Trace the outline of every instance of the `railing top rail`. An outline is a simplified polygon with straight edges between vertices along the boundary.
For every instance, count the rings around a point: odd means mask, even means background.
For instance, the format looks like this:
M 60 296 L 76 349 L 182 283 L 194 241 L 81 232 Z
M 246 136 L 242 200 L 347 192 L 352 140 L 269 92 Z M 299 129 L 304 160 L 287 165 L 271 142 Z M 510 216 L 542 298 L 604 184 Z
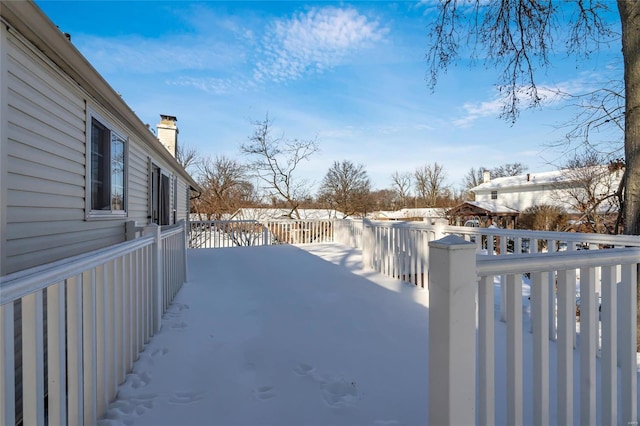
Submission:
M 569 232 L 545 231 L 524 230 L 518 229 L 489 228 L 467 227 L 445 225 L 438 228 L 443 232 L 447 234 L 488 235 L 511 237 L 517 237 L 542 240 L 551 240 L 571 242 L 579 242 L 605 244 L 623 246 L 627 246 L 640 247 L 640 236 L 636 235 L 619 235 Z M 433 229 L 438 225 L 432 225 L 427 222 L 380 221 L 374 221 L 366 220 L 367 226 L 391 228 L 409 228 L 429 230 Z
M 542 231 L 494 228 L 480 228 L 466 227 L 446 226 L 442 228 L 443 232 L 450 234 L 455 234 L 462 233 L 470 235 L 487 235 L 517 237 L 542 240 L 551 240 L 571 242 L 579 242 L 594 243 L 636 247 L 640 246 L 640 236 L 636 235 L 618 235 L 568 232 Z
M 367 219 L 364 223 L 368 226 L 380 227 L 389 228 L 415 228 L 429 230 L 434 229 L 435 226 L 428 222 L 414 221 L 373 221 Z M 472 228 L 464 228 L 467 229 L 474 229 Z
M 43 289 L 70 277 L 76 276 L 85 271 L 154 243 L 153 236 L 146 236 L 137 239 L 69 258 L 42 266 L 31 268 L 1 277 L 0 278 L 0 306 L 10 303 L 27 295 Z
M 301 218 L 303 219 L 291 218 L 292 219 L 284 218 L 281 218 L 277 219 L 258 219 L 259 222 L 263 223 L 267 222 L 272 223 L 280 223 L 303 222 L 330 222 L 334 220 L 335 219 L 316 219 L 318 218 L 311 219 L 307 219 Z
M 188 223 L 193 224 L 209 224 L 230 223 L 253 223 L 251 224 L 259 223 L 259 221 L 255 220 L 192 220 Z
M 519 254 L 500 256 L 477 255 L 477 275 L 483 276 L 533 272 L 541 272 L 553 270 L 569 270 L 584 267 L 590 267 L 609 266 L 640 263 L 640 247 L 631 247 L 627 248 L 617 248 L 606 250 L 588 250 L 547 253 Z
M 183 229 L 182 224 L 178 224 L 168 229 L 162 229 L 161 234 L 161 239 L 165 239 L 170 237 L 174 235 L 182 233 Z

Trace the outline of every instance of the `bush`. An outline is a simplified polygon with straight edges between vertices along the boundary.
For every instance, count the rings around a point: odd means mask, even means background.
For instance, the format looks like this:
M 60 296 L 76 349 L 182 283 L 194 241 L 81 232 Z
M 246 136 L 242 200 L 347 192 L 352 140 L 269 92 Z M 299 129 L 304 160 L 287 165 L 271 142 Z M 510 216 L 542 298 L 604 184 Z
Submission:
M 538 205 L 525 209 L 519 216 L 517 224 L 518 229 L 538 230 L 547 231 L 564 231 L 568 228 L 569 217 L 566 211 L 560 207 L 548 205 Z

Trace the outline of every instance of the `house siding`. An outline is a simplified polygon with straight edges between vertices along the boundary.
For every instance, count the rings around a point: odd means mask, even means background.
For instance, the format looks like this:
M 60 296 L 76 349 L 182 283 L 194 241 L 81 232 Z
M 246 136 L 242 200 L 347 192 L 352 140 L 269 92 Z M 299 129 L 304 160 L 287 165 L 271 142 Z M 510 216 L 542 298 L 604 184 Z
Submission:
M 174 195 L 177 197 L 177 220 L 188 220 L 189 204 L 189 195 L 188 193 L 189 189 L 187 183 L 181 180 L 178 180 L 178 194 Z
M 0 59 L 2 95 L 2 117 L 0 121 L 2 136 L 2 149 L 0 153 L 2 185 L 0 196 L 2 202 L 0 266 L 0 276 L 112 245 L 125 240 L 124 223 L 133 219 L 138 227 L 149 223 L 149 186 L 148 165 L 150 159 L 168 174 L 173 167 L 155 154 L 151 148 L 124 123 L 117 120 L 43 54 L 19 35 L 3 26 Z M 87 121 L 92 113 L 96 113 L 127 140 L 126 205 L 127 216 L 101 220 L 87 219 L 86 190 Z M 178 220 L 186 217 L 189 185 L 184 178 L 178 178 L 178 194 L 170 194 L 178 200 Z
M 6 37 L 6 71 L 2 79 L 7 92 L 6 137 L 5 151 L 7 169 L 3 185 L 6 189 L 6 221 L 2 244 L 3 267 L 2 275 L 103 247 L 124 240 L 123 225 L 116 221 L 85 221 L 85 127 L 86 113 L 85 100 L 80 90 L 50 63 L 16 35 L 3 32 Z
M 521 188 L 509 188 L 497 189 L 498 197 L 494 200 L 491 199 L 491 190 L 476 191 L 476 201 L 493 201 L 510 208 L 517 210 L 522 211 L 532 206 L 541 205 L 545 205 L 566 206 L 562 198 L 560 189 L 542 185 L 540 186 L 526 188 L 526 191 Z
M 129 152 L 128 195 L 128 207 L 129 220 L 134 220 L 138 226 L 143 226 L 149 222 L 149 196 L 148 189 L 149 185 L 148 166 L 148 161 L 149 155 L 140 147 L 130 140 Z

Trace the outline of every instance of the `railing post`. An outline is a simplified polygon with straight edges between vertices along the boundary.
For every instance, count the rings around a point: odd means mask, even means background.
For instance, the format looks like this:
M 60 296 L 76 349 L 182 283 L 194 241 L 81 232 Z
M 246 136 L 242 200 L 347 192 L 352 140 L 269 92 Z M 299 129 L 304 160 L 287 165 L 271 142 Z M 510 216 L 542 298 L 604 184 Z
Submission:
M 451 235 L 429 243 L 430 284 L 429 303 L 429 406 L 428 420 L 430 425 L 468 425 L 475 424 L 476 390 L 476 312 L 475 299 L 477 283 L 475 245 L 455 235 Z
M 436 219 L 434 225 L 433 229 L 434 231 L 434 240 L 437 240 L 442 238 L 445 237 L 444 228 L 444 227 L 448 225 L 448 220 L 446 219 Z
M 182 274 L 183 282 L 179 285 L 181 285 L 188 281 L 188 277 L 187 274 L 188 270 L 187 265 L 187 246 L 189 227 L 189 222 L 183 219 L 182 218 L 183 236 L 183 244 L 181 248 L 182 254 L 182 264 L 183 272 L 182 270 L 183 276 Z
M 134 221 L 129 221 L 125 222 L 125 240 L 128 241 L 134 240 L 136 237 L 136 222 Z
M 163 283 L 162 252 L 161 229 L 157 224 L 150 224 L 143 229 L 143 236 L 149 235 L 153 235 L 154 239 L 153 250 L 154 254 L 153 269 L 153 278 L 152 282 L 154 286 L 153 288 L 152 301 L 153 310 L 152 314 L 153 328 L 154 335 L 160 330 L 163 307 Z
M 373 253 L 375 241 L 371 222 L 367 219 L 363 219 L 363 229 L 362 246 L 362 250 L 363 268 L 368 269 L 373 268 Z
M 269 231 L 268 227 L 264 224 L 260 224 L 262 225 L 262 234 L 263 232 L 262 241 L 262 245 L 269 245 Z

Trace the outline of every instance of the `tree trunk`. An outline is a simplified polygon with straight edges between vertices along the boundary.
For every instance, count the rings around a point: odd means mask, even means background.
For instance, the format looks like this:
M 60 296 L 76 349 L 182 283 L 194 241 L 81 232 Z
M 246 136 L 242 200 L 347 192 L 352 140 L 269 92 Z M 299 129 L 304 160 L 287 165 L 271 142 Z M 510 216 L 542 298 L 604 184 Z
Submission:
M 622 27 L 622 50 L 624 61 L 625 102 L 625 154 L 627 179 L 625 191 L 624 224 L 624 233 L 630 235 L 640 235 L 640 229 L 640 2 L 624 0 L 618 0 L 618 5 Z M 640 309 L 637 309 L 637 345 L 640 344 Z M 640 307 L 640 268 L 639 266 L 637 288 L 637 307 Z M 638 345 L 636 350 L 640 350 Z
M 625 102 L 625 156 L 628 180 L 625 191 L 625 234 L 634 235 L 640 235 L 640 2 L 624 0 L 618 0 L 618 5 L 622 26 L 622 50 L 624 61 Z

